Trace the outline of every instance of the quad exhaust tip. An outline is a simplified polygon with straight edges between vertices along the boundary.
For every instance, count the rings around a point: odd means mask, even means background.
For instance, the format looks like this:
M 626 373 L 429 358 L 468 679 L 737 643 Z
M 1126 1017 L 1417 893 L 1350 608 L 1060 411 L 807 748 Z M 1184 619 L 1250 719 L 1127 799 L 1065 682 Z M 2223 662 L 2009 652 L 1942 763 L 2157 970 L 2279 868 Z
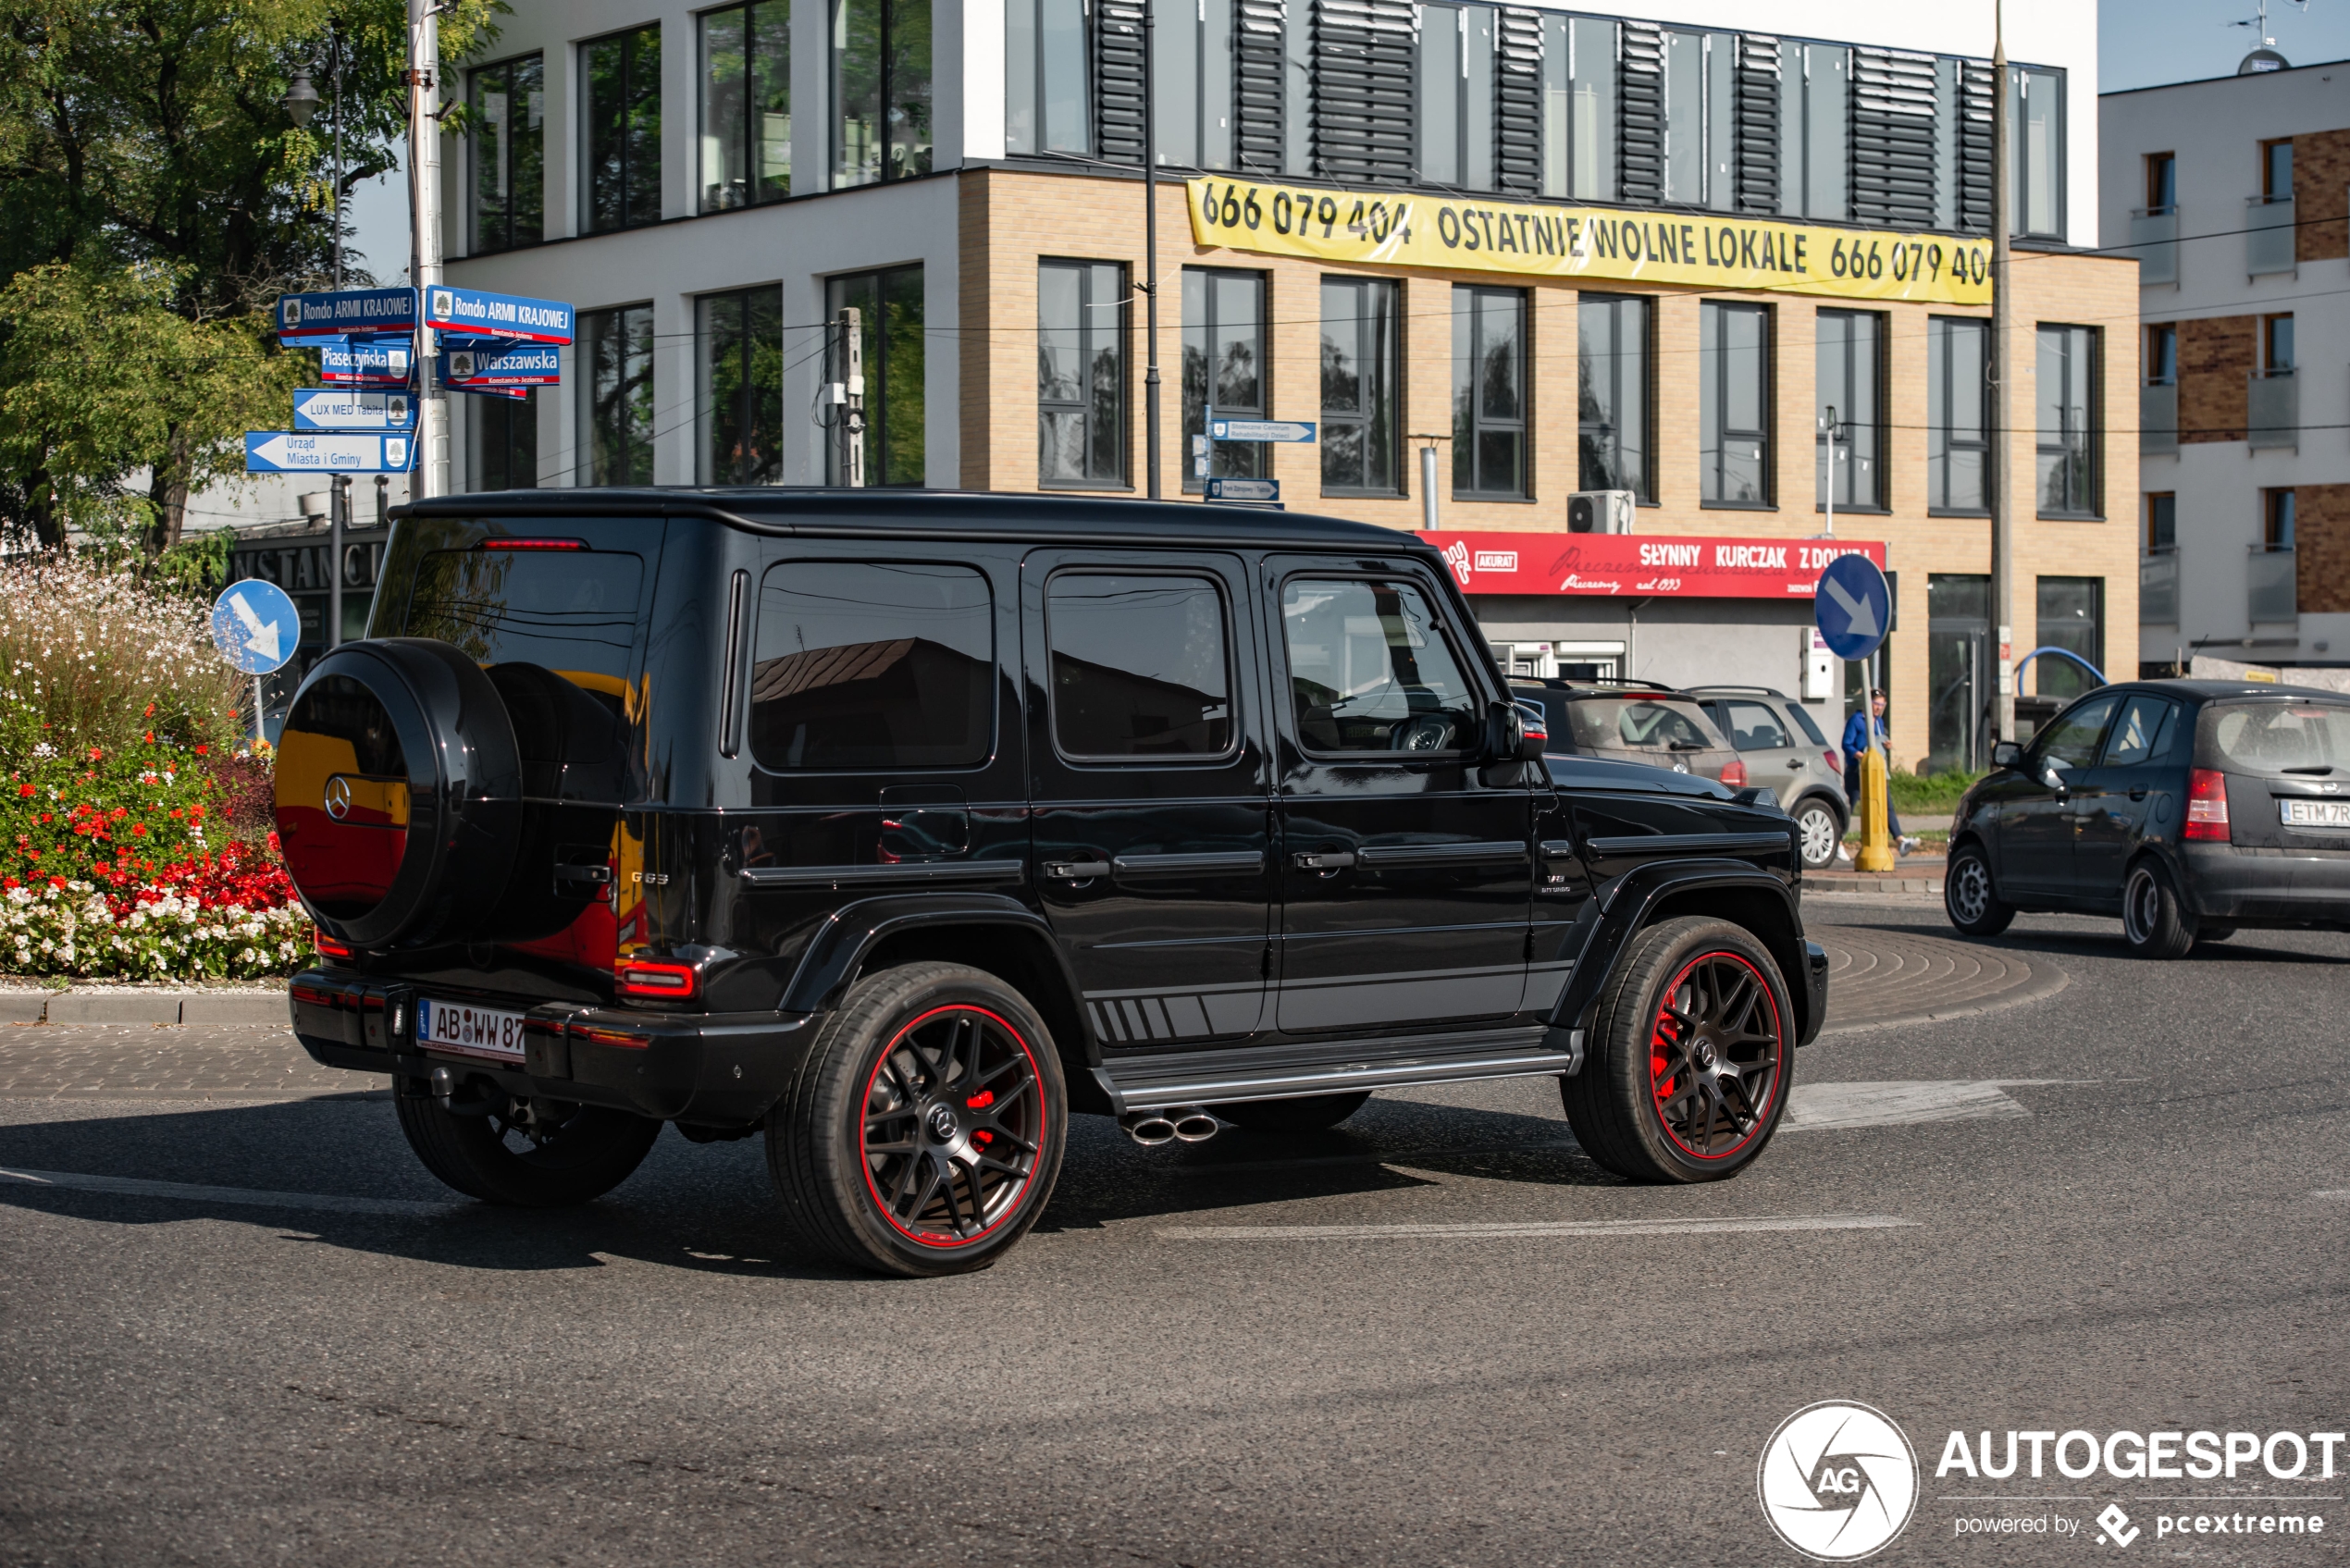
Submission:
M 1196 1143 L 1207 1142 L 1221 1130 L 1222 1124 L 1204 1107 L 1194 1105 L 1127 1113 L 1119 1117 L 1119 1125 L 1136 1143 L 1144 1147 L 1157 1147 L 1175 1141 Z

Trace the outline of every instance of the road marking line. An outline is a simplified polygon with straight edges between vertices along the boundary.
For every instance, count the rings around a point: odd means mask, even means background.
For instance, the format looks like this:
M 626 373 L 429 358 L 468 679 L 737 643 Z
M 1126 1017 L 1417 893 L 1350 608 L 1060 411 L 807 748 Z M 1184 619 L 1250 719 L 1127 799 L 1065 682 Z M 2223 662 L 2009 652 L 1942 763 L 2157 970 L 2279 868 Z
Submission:
M 1865 1128 L 1960 1120 L 2023 1117 L 2032 1114 L 1994 1081 L 1926 1080 L 1799 1084 L 1792 1093 L 1782 1132 Z
M 2313 1192 L 2312 1197 L 2319 1199 L 2344 1200 L 2350 1198 L 2350 1189 L 2343 1190 L 2323 1190 Z
M 0 1168 L 0 1191 L 48 1188 L 245 1206 L 317 1210 L 344 1213 L 411 1216 L 445 1215 L 456 1205 L 451 1204 L 344 1195 L 252 1190 L 76 1173 Z
M 1156 1232 L 1160 1239 L 1211 1241 L 1273 1241 L 1430 1239 L 1501 1239 L 1568 1236 L 1644 1236 L 1775 1231 L 1870 1229 L 1912 1227 L 1921 1222 L 1886 1215 L 1829 1215 L 1565 1221 L 1161 1227 Z

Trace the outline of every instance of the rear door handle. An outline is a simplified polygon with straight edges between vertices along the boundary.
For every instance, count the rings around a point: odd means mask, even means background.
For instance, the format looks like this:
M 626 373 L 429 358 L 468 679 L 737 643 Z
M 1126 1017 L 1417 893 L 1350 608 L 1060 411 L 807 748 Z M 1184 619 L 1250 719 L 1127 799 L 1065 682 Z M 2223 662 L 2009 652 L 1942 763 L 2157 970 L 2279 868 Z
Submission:
M 2149 792 L 2148 786 L 2139 785 L 2132 788 L 2129 792 L 2129 798 L 2134 801 L 2143 801 Z
M 1301 870 L 1323 872 L 1353 868 L 1356 864 L 1357 857 L 1354 851 L 1299 852 L 1292 857 L 1292 864 Z
M 1107 860 L 1074 861 L 1048 862 L 1042 867 L 1043 875 L 1048 880 L 1066 881 L 1084 881 L 1109 875 L 1112 869 Z

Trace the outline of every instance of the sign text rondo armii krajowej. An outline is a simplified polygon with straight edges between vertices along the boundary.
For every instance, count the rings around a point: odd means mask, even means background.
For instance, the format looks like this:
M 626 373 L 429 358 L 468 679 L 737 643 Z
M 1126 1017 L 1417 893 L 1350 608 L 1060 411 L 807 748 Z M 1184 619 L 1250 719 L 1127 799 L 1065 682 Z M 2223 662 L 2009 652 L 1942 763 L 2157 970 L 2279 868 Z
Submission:
M 1198 244 L 1359 265 L 1399 265 L 1804 293 L 1869 300 L 1906 300 L 1965 305 L 1990 303 L 1989 242 L 1940 236 L 1818 227 L 1718 214 L 1651 213 L 1399 193 L 1335 191 L 1210 178 L 1187 181 L 1193 233 Z

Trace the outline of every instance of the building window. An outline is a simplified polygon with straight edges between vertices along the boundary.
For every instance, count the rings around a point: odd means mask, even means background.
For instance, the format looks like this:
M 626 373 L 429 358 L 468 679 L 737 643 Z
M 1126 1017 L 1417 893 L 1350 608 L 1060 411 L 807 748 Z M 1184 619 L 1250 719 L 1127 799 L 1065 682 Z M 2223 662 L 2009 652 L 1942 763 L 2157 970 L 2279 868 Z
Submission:
M 828 319 L 848 307 L 859 309 L 865 385 L 864 480 L 871 487 L 919 487 L 925 484 L 925 305 L 922 266 L 916 265 L 829 279 L 827 292 Z M 831 482 L 844 483 L 847 476 L 842 451 L 836 441 L 829 446 Z M 827 380 L 840 380 L 847 373 L 836 362 L 828 364 Z
M 1121 487 L 1127 483 L 1124 397 L 1128 291 L 1124 268 L 1117 264 L 1045 260 L 1039 266 L 1039 342 L 1040 483 L 1046 486 Z
M 2176 549 L 2176 493 L 2162 492 L 2146 494 L 2146 549 L 2152 554 L 2169 553 Z
M 2064 75 L 2060 72 L 2011 68 L 2010 126 L 2011 191 L 2013 233 L 2062 240 L 2065 230 L 2062 173 L 2064 162 Z
M 1725 210 L 1731 207 L 1734 187 L 1732 167 L 1735 39 L 1730 33 L 1665 32 L 1665 202 L 1670 204 Z
M 2173 326 L 2151 326 L 2147 330 L 2146 359 L 2148 384 L 2158 386 L 2176 384 L 2178 370 L 2177 347 L 2177 328 Z
M 471 252 L 486 253 L 538 243 L 543 237 L 544 111 L 544 56 L 534 55 L 473 71 L 469 84 L 473 122 L 469 136 L 474 202 Z
M 770 286 L 702 298 L 697 302 L 700 361 L 700 404 L 705 423 L 698 478 L 704 485 L 773 485 L 782 479 L 782 306 L 780 287 Z
M 1425 183 L 1481 191 L 1494 189 L 1494 9 L 1485 6 L 1430 6 L 1424 7 L 1419 66 L 1420 117 L 1419 179 Z
M 1520 290 L 1456 284 L 1453 290 L 1453 492 L 1459 497 L 1519 498 L 1528 494 L 1525 320 L 1527 295 Z
M 2092 577 L 2044 577 L 2037 578 L 2037 615 L 2035 648 L 2060 648 L 2101 670 L 2105 660 L 2102 644 L 2102 605 L 2104 579 Z M 2038 696 L 2067 699 L 2091 689 L 2094 679 L 2077 664 L 2064 658 L 2044 655 L 2034 661 Z
M 2264 491 L 2264 526 L 2263 549 L 2270 552 L 2286 552 L 2295 549 L 2296 492 L 2289 488 Z
M 1886 317 L 1874 313 L 1821 310 L 1816 317 L 1815 385 L 1820 454 L 1814 499 L 1824 506 L 1833 475 L 1835 503 L 1837 508 L 1882 508 L 1885 504 L 1881 457 L 1883 447 L 1881 418 L 1885 368 Z M 1840 454 L 1832 451 L 1826 426 L 1831 407 L 1842 438 Z
M 1235 33 L 1232 0 L 1142 0 L 1153 6 L 1156 61 L 1156 152 L 1160 165 L 1220 170 L 1233 168 L 1235 102 L 1233 97 Z
M 2147 154 L 2145 161 L 2146 211 L 2150 216 L 2171 212 L 2176 205 L 2176 157 L 2171 152 Z
M 652 306 L 641 304 L 580 314 L 579 330 L 584 397 L 580 401 L 584 428 L 581 444 L 585 463 L 582 483 L 592 486 L 645 485 L 653 481 L 654 389 Z
M 2097 414 L 2096 347 L 2100 337 L 2093 327 L 2043 326 L 2038 329 L 2035 388 L 2037 413 L 2037 491 L 2041 514 L 2096 515 L 2100 509 L 2096 463 Z
M 2293 193 L 2294 145 L 2290 139 L 2261 142 L 2260 146 L 2262 171 L 2262 195 L 2270 203 L 2291 200 Z
M 521 398 L 480 397 L 469 400 L 473 432 L 475 488 L 487 491 L 538 488 L 538 412 L 535 394 Z
M 588 43 L 581 49 L 585 64 L 585 131 L 587 179 L 587 228 L 593 233 L 657 222 L 661 216 L 661 31 L 657 24 Z
M 1578 366 L 1578 489 L 1628 489 L 1643 501 L 1654 501 L 1651 407 L 1651 302 L 1646 298 L 1584 294 L 1579 297 L 1577 311 Z
M 725 211 L 779 199 L 791 193 L 790 0 L 761 0 L 752 4 L 705 13 L 699 18 L 701 52 L 700 211 Z
M 2295 365 L 2294 348 L 2294 318 L 2291 313 L 2264 315 L 2261 319 L 2260 346 L 2260 368 L 2263 374 L 2270 377 L 2292 375 Z
M 831 80 L 835 117 L 833 186 L 843 188 L 925 175 L 933 169 L 932 0 L 835 0 Z
M 1614 201 L 1616 193 L 1616 25 L 1611 21 L 1545 13 L 1543 23 L 1543 195 L 1556 198 Z
M 1206 440 L 1210 418 L 1264 418 L 1268 396 L 1264 356 L 1265 275 L 1251 271 L 1186 268 L 1182 272 L 1182 418 L 1185 489 L 1205 491 L 1198 456 L 1206 455 L 1208 476 L 1265 477 L 1268 457 L 1263 444 Z
M 1400 493 L 1401 410 L 1401 334 L 1400 285 L 1391 280 L 1326 277 L 1321 283 L 1320 379 L 1322 486 L 1324 492 Z
M 1974 512 L 1987 512 L 1987 379 L 1989 322 L 1979 318 L 1933 317 L 1928 322 L 1928 502 L 1930 511 Z
M 1006 146 L 1008 154 L 1068 153 L 1086 155 L 1092 152 L 1088 109 L 1086 0 L 1008 0 L 1006 10 Z
M 1848 48 L 1790 43 L 1781 43 L 1780 209 L 1782 216 L 1843 221 L 1849 216 L 1848 132 L 1851 50 Z
M 1701 302 L 1700 392 L 1701 505 L 1768 506 L 1771 502 L 1769 424 L 1770 418 L 1770 314 L 1767 306 L 1705 302 Z

